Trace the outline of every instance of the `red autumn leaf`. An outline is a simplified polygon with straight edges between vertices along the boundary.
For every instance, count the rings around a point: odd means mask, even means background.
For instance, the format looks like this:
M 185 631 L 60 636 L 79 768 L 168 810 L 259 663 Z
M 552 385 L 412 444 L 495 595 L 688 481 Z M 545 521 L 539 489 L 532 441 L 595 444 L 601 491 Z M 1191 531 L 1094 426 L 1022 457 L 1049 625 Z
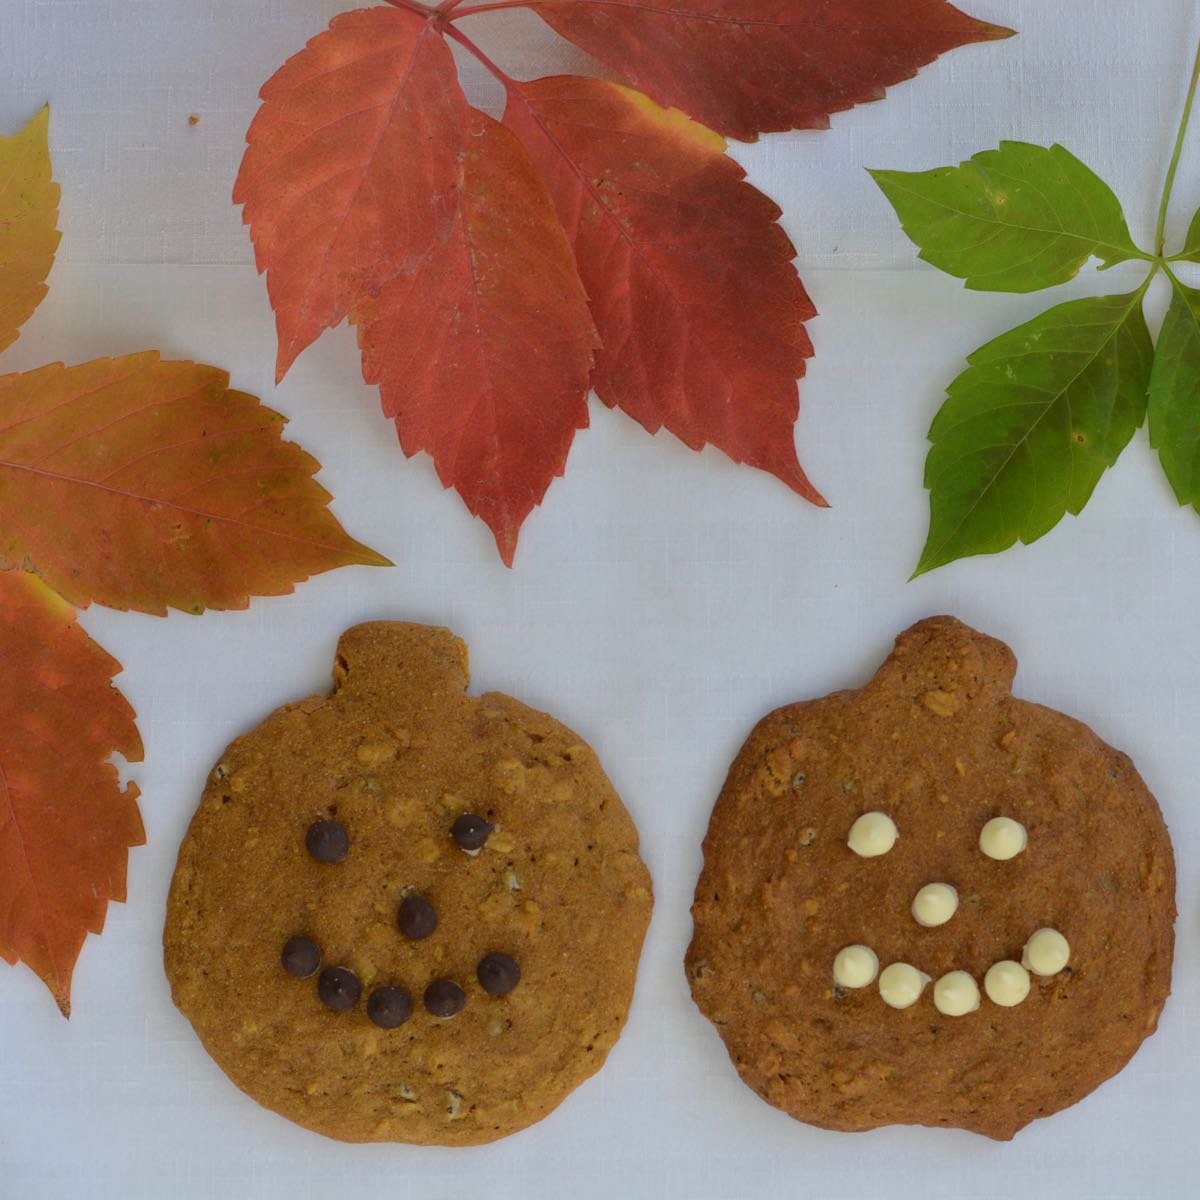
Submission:
M 813 503 L 824 503 L 798 464 L 792 430 L 798 409 L 796 380 L 812 350 L 802 323 L 816 313 L 791 263 L 796 251 L 778 223 L 779 207 L 744 181 L 744 171 L 725 152 L 724 139 L 675 110 L 663 109 L 636 91 L 603 81 L 567 76 L 510 85 L 505 122 L 519 134 L 546 180 L 572 243 L 604 348 L 598 354 L 593 386 L 604 403 L 621 407 L 653 434 L 664 425 L 694 450 L 710 442 L 736 461 L 769 471 Z
M 22 959 L 46 983 L 64 1015 L 69 1016 L 71 973 L 87 933 L 102 931 L 108 900 L 125 900 L 127 850 L 145 842 L 134 783 L 121 788 L 117 768 L 107 760 L 115 752 L 136 763 L 143 754 L 131 707 L 110 682 L 121 666 L 89 638 L 76 621 L 74 610 L 30 573 L 0 572 L 0 660 L 4 668 L 4 684 L 0 691 L 0 953 L 10 964 Z
M 284 594 L 310 575 L 351 563 L 386 565 L 387 561 L 349 537 L 326 507 L 330 495 L 311 478 L 320 465 L 297 445 L 281 440 L 284 419 L 249 395 L 229 390 L 225 372 L 188 362 L 165 362 L 150 352 L 68 368 L 58 364 L 0 378 L 0 566 L 32 568 L 67 601 L 162 614 L 168 605 L 188 611 L 245 607 L 250 595 Z
M 467 112 L 448 46 L 432 24 L 410 11 L 393 8 L 372 8 L 343 14 L 278 71 L 261 92 L 263 103 L 247 134 L 248 147 L 233 193 L 253 236 L 259 272 L 267 272 L 270 299 L 276 314 L 279 345 L 277 377 L 282 378 L 298 355 L 326 329 L 340 324 L 357 300 L 371 296 L 396 275 L 416 269 L 434 239 L 445 234 L 455 214 Z
M 435 240 L 415 270 L 395 278 L 355 311 L 366 382 L 379 384 L 385 414 L 394 419 L 406 455 L 425 450 L 433 456 L 443 484 L 457 488 L 469 510 L 490 525 L 503 561 L 511 566 L 520 526 L 556 475 L 561 475 L 575 430 L 587 426 L 586 394 L 596 337 L 570 247 L 537 172 L 514 135 L 489 117 L 472 110 L 462 188 L 454 223 L 444 239 Z
M 564 226 L 601 342 L 591 379 L 600 399 L 629 413 L 652 433 L 665 426 L 692 448 L 715 445 L 736 461 L 768 470 L 815 504 L 825 503 L 799 466 L 793 439 L 799 377 L 812 350 L 803 323 L 816 313 L 793 267 L 795 250 L 779 225 L 780 209 L 746 182 L 719 135 L 686 118 L 685 111 L 726 132 L 752 140 L 761 130 L 826 125 L 828 113 L 871 99 L 953 46 L 1009 35 L 938 0 L 532 0 L 544 20 L 673 109 L 628 88 L 575 77 L 516 83 L 463 34 L 458 22 L 476 12 L 524 5 L 523 0 L 445 1 L 435 10 L 412 0 L 387 0 L 388 6 L 342 15 L 266 83 L 236 188 L 278 320 L 280 376 L 321 331 L 348 316 L 358 325 L 365 379 L 379 386 L 406 453 L 431 452 L 442 480 L 491 526 L 504 562 L 511 563 L 520 524 L 562 469 L 574 431 L 586 422 L 579 379 L 593 345 L 575 280 L 526 159 L 487 122 L 469 116 L 444 40 L 452 37 L 477 57 L 508 91 L 504 122 L 523 142 Z
M 762 132 L 829 127 L 828 114 L 882 98 L 887 87 L 907 79 L 944 52 L 964 44 L 1008 37 L 1013 31 L 971 18 L 944 0 L 534 0 L 534 10 L 559 33 L 617 71 L 658 103 L 677 107 L 725 135 L 752 142 Z

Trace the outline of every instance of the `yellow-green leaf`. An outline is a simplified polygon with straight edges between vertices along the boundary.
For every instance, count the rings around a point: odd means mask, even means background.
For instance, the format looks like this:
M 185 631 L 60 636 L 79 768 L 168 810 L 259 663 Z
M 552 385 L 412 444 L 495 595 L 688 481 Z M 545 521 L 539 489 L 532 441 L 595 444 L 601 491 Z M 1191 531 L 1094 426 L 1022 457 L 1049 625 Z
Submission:
M 0 352 L 16 340 L 20 326 L 29 318 L 47 292 L 46 282 L 60 238 L 57 226 L 59 187 L 52 181 L 48 137 L 49 108 L 45 106 L 24 129 L 10 137 L 0 136 Z

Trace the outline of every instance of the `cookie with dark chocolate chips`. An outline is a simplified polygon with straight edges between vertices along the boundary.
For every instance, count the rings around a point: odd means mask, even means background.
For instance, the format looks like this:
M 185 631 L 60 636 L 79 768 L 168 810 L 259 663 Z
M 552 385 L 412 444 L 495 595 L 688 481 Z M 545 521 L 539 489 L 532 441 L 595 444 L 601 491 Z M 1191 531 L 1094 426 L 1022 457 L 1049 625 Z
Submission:
M 1006 1140 L 1031 1121 L 1072 1105 L 1121 1069 L 1155 1028 L 1170 987 L 1175 917 L 1173 852 L 1161 811 L 1128 758 L 1061 713 L 1012 697 L 1015 660 L 1006 646 L 945 616 L 920 622 L 898 638 L 894 652 L 866 687 L 780 708 L 759 722 L 735 760 L 712 814 L 693 908 L 694 936 L 685 961 L 693 997 L 718 1030 L 742 1079 L 767 1101 L 805 1122 L 847 1132 L 892 1124 L 954 1126 Z
M 467 648 L 446 630 L 382 621 L 350 629 L 339 642 L 332 694 L 287 705 L 229 747 L 216 765 L 180 851 L 164 929 L 165 963 L 174 998 L 219 1066 L 253 1099 L 304 1126 L 342 1140 L 459 1144 L 488 1142 L 538 1121 L 600 1067 L 626 1019 L 653 898 L 635 827 L 591 749 L 562 724 L 503 695 L 467 696 Z

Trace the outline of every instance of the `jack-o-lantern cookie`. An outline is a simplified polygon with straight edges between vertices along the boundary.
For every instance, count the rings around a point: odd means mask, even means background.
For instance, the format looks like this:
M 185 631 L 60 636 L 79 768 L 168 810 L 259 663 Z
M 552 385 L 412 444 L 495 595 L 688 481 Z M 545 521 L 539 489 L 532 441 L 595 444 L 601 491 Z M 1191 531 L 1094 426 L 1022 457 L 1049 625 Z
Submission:
M 768 1102 L 809 1123 L 840 1130 L 863 1130 L 889 1124 L 956 1126 L 1006 1140 L 1031 1121 L 1075 1103 L 1124 1066 L 1155 1026 L 1169 991 L 1175 910 L 1173 854 L 1160 809 L 1130 762 L 1076 720 L 1010 695 L 1016 662 L 1005 645 L 944 616 L 921 622 L 900 636 L 893 653 L 866 687 L 779 709 L 757 725 L 734 763 L 712 814 L 693 911 L 694 937 L 685 962 L 695 1001 L 718 1029 L 743 1080 Z
M 249 1096 L 301 1125 L 342 1140 L 466 1144 L 492 1141 L 541 1119 L 602 1065 L 626 1019 L 653 898 L 635 827 L 591 749 L 557 721 L 501 694 L 467 697 L 467 648 L 447 630 L 381 621 L 352 628 L 339 641 L 332 694 L 286 705 L 230 745 L 213 770 L 179 855 L 164 931 L 165 963 L 174 998 L 217 1063 Z

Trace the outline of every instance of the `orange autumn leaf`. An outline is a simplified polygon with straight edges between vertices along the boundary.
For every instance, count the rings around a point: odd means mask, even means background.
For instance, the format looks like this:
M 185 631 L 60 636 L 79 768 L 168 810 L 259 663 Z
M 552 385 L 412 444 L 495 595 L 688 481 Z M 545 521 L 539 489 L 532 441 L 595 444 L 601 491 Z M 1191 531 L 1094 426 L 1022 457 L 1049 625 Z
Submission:
M 228 374 L 210 366 L 162 361 L 154 351 L 67 368 L 59 364 L 0 378 L 0 565 L 32 569 L 66 600 L 85 608 L 90 602 L 161 615 L 170 606 L 197 614 L 205 608 L 243 608 L 251 595 L 284 594 L 310 575 L 350 563 L 386 565 L 388 561 L 349 537 L 328 510 L 329 494 L 311 478 L 320 465 L 297 445 L 281 439 L 284 419 L 252 396 L 228 389 Z
M 47 985 L 64 1015 L 69 1016 L 72 971 L 87 933 L 102 931 L 108 900 L 125 900 L 127 850 L 145 841 L 134 783 L 122 788 L 116 767 L 108 761 L 115 752 L 134 762 L 142 761 L 142 748 L 131 707 L 110 682 L 121 666 L 88 637 L 76 621 L 74 610 L 30 573 L 0 572 L 0 662 L 4 671 L 0 694 L 0 953 L 9 963 L 24 961 Z
M 884 97 L 886 88 L 908 78 L 946 51 L 969 43 L 1010 37 L 1013 31 L 972 18 L 944 0 L 533 0 L 531 8 L 559 33 L 617 71 L 660 104 L 677 107 L 724 135 L 752 142 L 762 132 L 829 127 L 829 114 Z
M 725 152 L 725 139 L 676 110 L 663 109 L 636 91 L 604 81 L 565 76 L 509 85 L 505 122 L 518 133 L 544 177 L 571 241 L 604 348 L 597 355 L 593 384 L 603 402 L 623 409 L 652 433 L 664 426 L 695 450 L 712 443 L 735 461 L 769 471 L 811 502 L 824 503 L 798 463 L 792 429 L 798 410 L 797 380 L 812 349 L 803 324 L 816 313 L 792 264 L 796 250 L 778 224 L 779 208 L 744 180 L 744 172 Z
M 326 329 L 340 324 L 357 300 L 375 295 L 389 280 L 418 266 L 432 241 L 448 229 L 455 213 L 467 112 L 448 46 L 432 25 L 408 10 L 377 7 L 343 14 L 282 67 L 261 91 L 262 105 L 247 134 L 248 147 L 233 191 L 253 238 L 259 272 L 265 272 L 278 331 L 277 379 L 282 379 L 298 355 Z
M 46 282 L 60 238 L 57 228 L 59 188 L 52 180 L 48 140 L 49 108 L 43 108 L 24 129 L 9 137 L 0 136 L 0 352 L 17 339 L 19 328 L 36 308 L 47 292 Z
M 433 456 L 443 485 L 456 487 L 470 511 L 490 525 L 504 563 L 511 565 L 520 526 L 555 476 L 562 474 L 575 430 L 588 424 L 586 397 L 596 336 L 568 242 L 536 170 L 512 133 L 489 117 L 472 110 L 462 189 L 453 226 L 412 272 L 396 278 L 356 312 L 366 382 L 380 384 L 384 413 L 395 420 L 405 454 L 426 450 Z

